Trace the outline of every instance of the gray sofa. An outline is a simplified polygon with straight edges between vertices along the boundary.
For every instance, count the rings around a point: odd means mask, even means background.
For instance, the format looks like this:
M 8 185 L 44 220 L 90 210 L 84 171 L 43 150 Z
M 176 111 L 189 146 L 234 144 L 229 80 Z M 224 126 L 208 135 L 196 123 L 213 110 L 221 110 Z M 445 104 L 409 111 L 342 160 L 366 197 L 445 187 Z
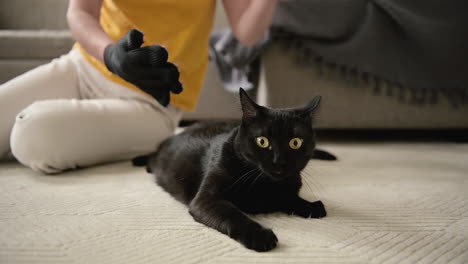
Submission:
M 425 106 L 402 104 L 395 99 L 380 95 L 375 95 L 368 85 L 352 83 L 343 79 L 318 74 L 314 67 L 302 67 L 297 65 L 292 54 L 284 52 L 274 43 L 267 48 L 262 56 L 262 65 L 259 88 L 257 92 L 257 101 L 272 107 L 284 107 L 300 105 L 319 94 L 323 96 L 322 106 L 317 121 L 318 127 L 336 129 L 468 129 L 468 106 L 455 109 L 444 101 L 437 105 Z M 16 1 L 0 1 L 0 84 L 20 74 L 67 52 L 73 43 L 66 24 L 65 16 L 67 0 L 14 0 Z M 210 62 L 199 104 L 195 112 L 184 114 L 184 120 L 228 119 L 239 118 L 240 113 L 237 95 L 224 91 L 218 76 L 216 66 Z M 215 29 L 226 27 L 227 23 L 221 3 L 219 2 L 215 22 Z
M 292 54 L 285 54 L 279 46 L 274 44 L 267 49 L 263 55 L 263 60 L 258 101 L 264 104 L 277 107 L 284 107 L 292 105 L 303 104 L 318 94 L 323 97 L 321 111 L 317 118 L 319 127 L 339 129 L 468 129 L 468 106 L 453 108 L 445 98 L 440 97 L 440 103 L 433 105 L 417 105 L 405 103 L 400 103 L 396 97 L 390 97 L 385 94 L 376 94 L 371 86 L 365 83 L 358 83 L 341 77 L 335 73 L 321 74 L 314 66 L 310 67 L 298 66 Z

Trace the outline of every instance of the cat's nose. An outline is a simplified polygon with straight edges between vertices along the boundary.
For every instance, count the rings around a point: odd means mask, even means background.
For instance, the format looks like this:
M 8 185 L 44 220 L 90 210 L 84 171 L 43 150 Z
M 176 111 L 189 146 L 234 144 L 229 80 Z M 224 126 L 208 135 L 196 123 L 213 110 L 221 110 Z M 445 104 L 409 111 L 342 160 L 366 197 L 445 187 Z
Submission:
M 279 168 L 284 166 L 285 164 L 286 166 L 286 161 L 282 158 L 278 156 L 274 156 L 272 161 L 272 165 L 275 167 Z

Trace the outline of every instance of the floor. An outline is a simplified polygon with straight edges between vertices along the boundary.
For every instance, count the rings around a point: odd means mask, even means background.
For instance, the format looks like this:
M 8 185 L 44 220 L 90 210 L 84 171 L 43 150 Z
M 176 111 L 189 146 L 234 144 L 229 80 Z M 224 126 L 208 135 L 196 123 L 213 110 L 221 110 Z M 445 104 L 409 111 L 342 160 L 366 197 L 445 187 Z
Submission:
M 386 143 L 366 142 L 356 143 L 337 142 L 321 145 L 340 157 L 336 162 L 312 161 L 303 173 L 304 186 L 300 195 L 309 200 L 322 199 L 330 215 L 322 219 L 305 219 L 279 214 L 256 216 L 258 221 L 274 230 L 280 241 L 277 249 L 266 253 L 257 253 L 246 249 L 236 242 L 193 221 L 186 209 L 158 187 L 144 169 L 132 167 L 129 162 L 118 163 L 51 176 L 40 175 L 14 163 L 0 163 L 0 263 L 445 263 L 468 263 L 468 144 L 432 142 L 390 142 Z

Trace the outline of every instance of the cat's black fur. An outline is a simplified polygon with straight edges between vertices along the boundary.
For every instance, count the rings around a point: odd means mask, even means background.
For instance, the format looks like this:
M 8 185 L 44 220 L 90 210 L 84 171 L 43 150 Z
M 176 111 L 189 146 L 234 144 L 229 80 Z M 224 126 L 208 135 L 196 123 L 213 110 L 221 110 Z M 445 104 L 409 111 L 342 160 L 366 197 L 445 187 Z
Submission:
M 327 159 L 334 159 L 333 155 L 322 151 L 314 152 L 315 144 L 311 115 L 319 103 L 321 97 L 317 97 L 304 107 L 287 109 L 272 109 L 256 105 L 241 88 L 240 95 L 243 114 L 242 122 L 214 122 L 198 123 L 189 127 L 183 132 L 164 141 L 156 152 L 146 157 L 135 158 L 134 165 L 147 165 L 147 171 L 155 174 L 157 183 L 175 198 L 189 207 L 189 212 L 195 220 L 219 231 L 242 243 L 245 247 L 258 251 L 268 251 L 277 246 L 277 238 L 271 229 L 265 228 L 250 218 L 244 213 L 253 214 L 279 212 L 305 217 L 320 218 L 326 216 L 326 212 L 321 201 L 309 202 L 299 197 L 298 193 L 302 184 L 300 173 L 314 155 Z M 262 148 L 257 145 L 256 137 L 265 136 L 270 142 L 270 147 Z M 301 148 L 294 150 L 289 145 L 289 141 L 295 137 L 303 139 Z

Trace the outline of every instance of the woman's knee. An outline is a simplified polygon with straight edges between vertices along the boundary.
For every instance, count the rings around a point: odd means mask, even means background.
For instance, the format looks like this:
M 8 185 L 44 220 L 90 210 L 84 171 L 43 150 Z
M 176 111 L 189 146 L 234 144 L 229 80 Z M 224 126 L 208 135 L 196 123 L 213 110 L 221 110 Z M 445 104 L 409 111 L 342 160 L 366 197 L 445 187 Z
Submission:
M 13 154 L 18 161 L 34 170 L 49 174 L 61 172 L 66 169 L 72 168 L 73 164 L 64 164 L 62 158 L 64 151 L 59 149 L 65 147 L 57 145 L 57 141 L 61 140 L 57 137 L 63 137 L 59 133 L 61 120 L 64 118 L 61 112 L 59 105 L 61 100 L 53 100 L 59 102 L 43 101 L 39 101 L 32 104 L 20 112 L 16 117 L 10 140 L 11 150 Z
M 125 160 L 154 151 L 156 145 L 174 133 L 170 117 L 138 102 L 113 99 L 111 100 L 57 100 L 39 101 L 27 107 L 17 115 L 15 123 L 13 127 L 10 144 L 14 155 L 19 161 L 37 171 L 48 173 L 56 173 L 69 169 L 113 161 Z

